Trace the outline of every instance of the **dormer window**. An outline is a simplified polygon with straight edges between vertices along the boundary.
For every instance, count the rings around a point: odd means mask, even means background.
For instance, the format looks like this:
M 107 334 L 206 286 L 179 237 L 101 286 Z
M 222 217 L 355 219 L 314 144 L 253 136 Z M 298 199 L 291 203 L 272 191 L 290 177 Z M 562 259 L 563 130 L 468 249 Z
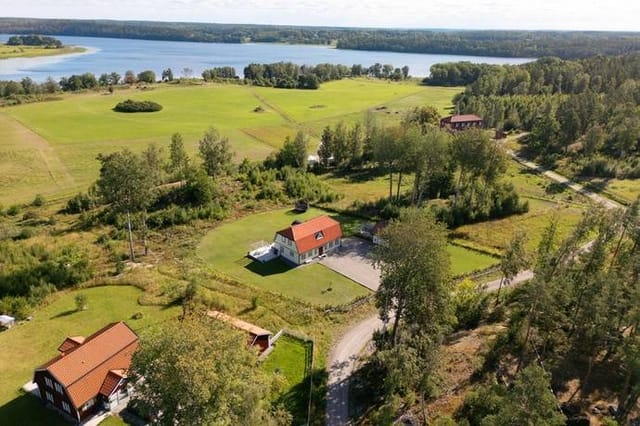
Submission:
M 322 231 L 320 231 L 315 234 L 315 238 L 316 240 L 320 240 L 324 238 L 324 235 Z

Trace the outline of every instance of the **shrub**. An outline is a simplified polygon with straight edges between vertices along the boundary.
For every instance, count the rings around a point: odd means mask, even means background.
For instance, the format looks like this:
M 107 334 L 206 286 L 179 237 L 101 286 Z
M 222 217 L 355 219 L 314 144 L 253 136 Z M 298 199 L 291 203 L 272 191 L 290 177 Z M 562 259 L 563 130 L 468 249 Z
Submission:
M 69 200 L 64 211 L 69 214 L 75 214 L 90 210 L 97 206 L 97 197 L 93 195 L 91 191 L 87 193 L 79 193 Z
M 32 237 L 36 234 L 35 228 L 33 227 L 23 227 L 20 232 L 15 238 L 17 240 L 21 240 L 28 239 Z
M 75 299 L 76 310 L 79 311 L 86 310 L 87 308 L 87 297 L 84 293 L 80 293 L 76 295 L 74 301 Z
M 114 111 L 119 112 L 127 113 L 150 112 L 156 112 L 162 110 L 162 105 L 152 101 L 137 101 L 129 99 L 119 103 L 114 107 Z
M 6 212 L 8 216 L 16 216 L 20 211 L 20 206 L 18 205 L 13 205 L 9 207 Z
M 39 207 L 45 204 L 45 199 L 41 194 L 37 194 L 34 199 L 32 203 L 33 206 Z

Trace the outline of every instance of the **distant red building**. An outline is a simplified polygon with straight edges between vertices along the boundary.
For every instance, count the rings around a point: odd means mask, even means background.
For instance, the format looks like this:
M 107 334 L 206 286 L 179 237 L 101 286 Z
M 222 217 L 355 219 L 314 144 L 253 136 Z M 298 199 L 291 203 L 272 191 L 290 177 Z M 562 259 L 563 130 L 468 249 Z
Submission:
M 138 348 L 138 337 L 123 321 L 108 325 L 87 338 L 80 336 L 69 337 L 58 347 L 59 355 L 35 370 L 33 381 L 37 384 L 42 399 L 47 405 L 60 411 L 78 423 L 82 422 L 103 409 L 110 409 L 128 396 L 126 388 L 127 371 L 130 367 L 133 354 Z
M 464 130 L 470 128 L 483 128 L 483 119 L 476 115 L 470 114 L 465 115 L 453 115 L 445 117 L 440 120 L 440 127 L 449 129 L 454 130 Z

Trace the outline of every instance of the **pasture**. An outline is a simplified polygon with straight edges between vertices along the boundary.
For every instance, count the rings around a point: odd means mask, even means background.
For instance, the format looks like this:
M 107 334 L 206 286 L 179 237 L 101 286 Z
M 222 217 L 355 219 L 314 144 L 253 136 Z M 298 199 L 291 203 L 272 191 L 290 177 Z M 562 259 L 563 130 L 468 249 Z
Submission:
M 127 147 L 137 152 L 152 142 L 167 147 L 172 133 L 181 132 L 189 151 L 195 155 L 198 140 L 209 126 L 213 126 L 230 139 L 237 158 L 261 159 L 280 146 L 287 135 L 292 135 L 299 129 L 309 132 L 312 138 L 310 150 L 314 152 L 322 127 L 343 120 L 347 122 L 362 120 L 365 112 L 380 106 L 397 105 L 403 109 L 426 104 L 436 105 L 444 114 L 458 88 L 421 87 L 415 81 L 399 83 L 374 80 L 356 79 L 326 83 L 318 90 L 310 91 L 264 88 L 241 85 L 209 84 L 182 86 L 175 84 L 152 85 L 145 88 L 118 88 L 112 95 L 105 91 L 80 94 L 65 94 L 59 100 L 8 107 L 0 110 L 0 126 L 10 130 L 0 135 L 0 199 L 3 204 L 28 201 L 40 192 L 51 198 L 67 195 L 86 188 L 96 178 L 98 171 L 97 155 Z M 163 111 L 147 114 L 126 114 L 114 112 L 112 108 L 119 102 L 130 98 L 136 100 L 150 100 L 163 105 Z M 400 115 L 385 112 L 380 120 L 400 119 Z

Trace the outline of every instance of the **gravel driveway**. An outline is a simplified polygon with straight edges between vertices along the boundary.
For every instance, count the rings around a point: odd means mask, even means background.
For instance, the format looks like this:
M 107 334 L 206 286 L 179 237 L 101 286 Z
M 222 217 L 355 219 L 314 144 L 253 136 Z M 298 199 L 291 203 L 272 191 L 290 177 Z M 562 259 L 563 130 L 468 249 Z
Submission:
M 368 255 L 371 251 L 373 247 L 372 243 L 366 240 L 358 238 L 343 238 L 341 247 L 324 258 L 319 262 L 331 269 L 374 291 L 378 289 L 380 282 L 380 274 L 379 270 L 375 269 Z

